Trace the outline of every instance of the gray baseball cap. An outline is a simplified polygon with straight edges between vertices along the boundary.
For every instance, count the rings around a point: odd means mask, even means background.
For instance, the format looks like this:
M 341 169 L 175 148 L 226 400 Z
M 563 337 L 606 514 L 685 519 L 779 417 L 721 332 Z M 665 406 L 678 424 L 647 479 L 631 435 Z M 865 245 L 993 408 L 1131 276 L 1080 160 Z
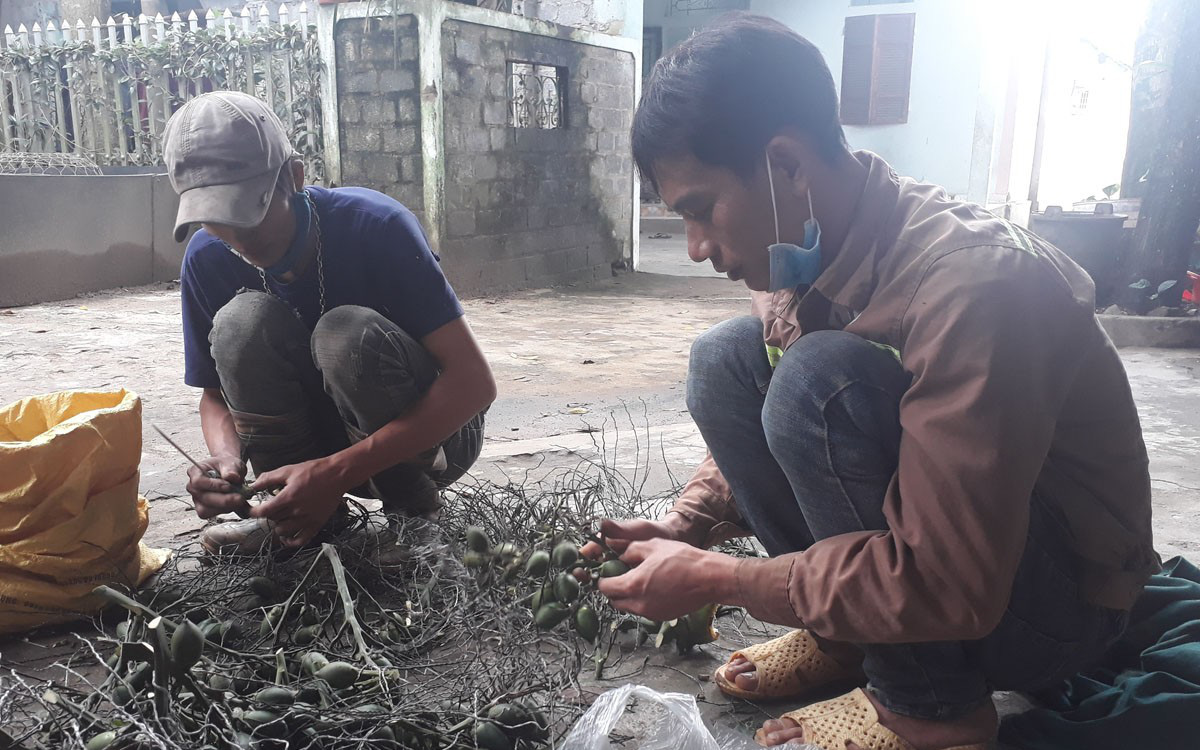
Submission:
M 202 95 L 190 101 L 170 118 L 164 134 L 164 158 L 171 183 L 180 198 L 174 233 L 177 242 L 183 242 L 190 224 L 203 222 L 246 228 L 256 226 L 264 220 L 281 169 L 295 153 L 282 123 L 267 104 L 250 95 L 233 91 L 217 91 Z

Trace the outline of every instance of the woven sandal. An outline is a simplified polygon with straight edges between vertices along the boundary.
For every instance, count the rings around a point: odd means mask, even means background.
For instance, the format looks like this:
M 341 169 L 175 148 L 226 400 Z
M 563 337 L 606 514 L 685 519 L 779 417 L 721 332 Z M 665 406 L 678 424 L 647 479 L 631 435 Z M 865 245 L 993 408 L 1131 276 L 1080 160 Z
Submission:
M 865 678 L 861 669 L 844 667 L 821 651 L 816 641 L 808 630 L 798 629 L 772 640 L 752 646 L 734 653 L 729 660 L 741 656 L 755 665 L 758 687 L 754 690 L 745 690 L 737 686 L 732 679 L 726 677 L 724 671 L 728 663 L 715 670 L 713 680 L 724 694 L 749 700 L 772 700 L 794 698 L 817 689 L 840 683 L 863 684 Z
M 798 723 L 804 732 L 803 742 L 827 750 L 844 750 L 850 742 L 863 750 L 915 750 L 911 744 L 880 724 L 877 711 L 863 690 L 860 688 L 838 698 L 817 703 L 782 715 Z M 951 747 L 944 750 L 993 750 L 994 746 L 990 743 L 984 743 Z M 762 739 L 762 729 L 756 735 L 756 739 Z

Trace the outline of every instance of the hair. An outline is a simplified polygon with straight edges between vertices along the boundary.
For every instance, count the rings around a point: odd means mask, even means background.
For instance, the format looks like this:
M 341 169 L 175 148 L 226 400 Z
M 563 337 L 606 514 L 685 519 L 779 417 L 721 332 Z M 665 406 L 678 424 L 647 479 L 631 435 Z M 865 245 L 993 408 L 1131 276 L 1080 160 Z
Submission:
M 770 140 L 784 128 L 793 127 L 809 137 L 823 158 L 832 163 L 848 150 L 838 113 L 838 98 L 830 71 L 817 46 L 776 20 L 746 12 L 735 12 L 721 16 L 658 60 L 646 85 L 632 125 L 632 150 L 639 172 L 657 188 L 652 168 L 657 160 L 691 154 L 704 164 L 728 168 L 745 179 L 754 173 Z

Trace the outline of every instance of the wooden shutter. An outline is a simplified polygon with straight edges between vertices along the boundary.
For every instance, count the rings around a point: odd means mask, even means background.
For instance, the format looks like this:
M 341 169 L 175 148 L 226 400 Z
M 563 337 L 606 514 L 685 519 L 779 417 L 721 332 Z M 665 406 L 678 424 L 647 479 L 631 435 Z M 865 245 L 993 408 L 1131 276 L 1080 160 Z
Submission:
M 848 125 L 870 125 L 872 69 L 875 27 L 875 15 L 847 17 L 845 22 L 841 85 L 841 121 Z
M 908 115 L 914 31 L 915 27 L 915 14 L 889 14 L 876 16 L 871 113 L 871 124 L 876 125 L 906 123 Z
M 842 74 L 841 119 L 846 125 L 879 125 L 904 123 L 908 120 L 915 14 L 886 14 L 847 17 L 845 27 Z

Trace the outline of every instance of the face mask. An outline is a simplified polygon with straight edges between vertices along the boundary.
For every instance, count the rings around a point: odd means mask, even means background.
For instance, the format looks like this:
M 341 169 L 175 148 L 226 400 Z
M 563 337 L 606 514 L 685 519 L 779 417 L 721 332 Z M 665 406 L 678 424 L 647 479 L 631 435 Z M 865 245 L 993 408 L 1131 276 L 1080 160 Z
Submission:
M 820 274 L 821 266 L 820 239 L 820 228 L 813 214 L 811 188 L 807 192 L 810 217 L 804 224 L 803 246 L 780 242 L 778 213 L 769 153 L 766 156 L 775 225 L 776 243 L 768 247 L 770 273 L 768 291 L 773 292 L 805 285 L 811 285 Z
M 278 262 L 264 270 L 274 278 L 278 279 L 293 270 L 302 257 L 304 249 L 306 248 L 311 221 L 311 205 L 306 191 L 298 191 L 291 196 L 290 203 L 295 219 L 295 232 L 291 243 L 286 253 Z

